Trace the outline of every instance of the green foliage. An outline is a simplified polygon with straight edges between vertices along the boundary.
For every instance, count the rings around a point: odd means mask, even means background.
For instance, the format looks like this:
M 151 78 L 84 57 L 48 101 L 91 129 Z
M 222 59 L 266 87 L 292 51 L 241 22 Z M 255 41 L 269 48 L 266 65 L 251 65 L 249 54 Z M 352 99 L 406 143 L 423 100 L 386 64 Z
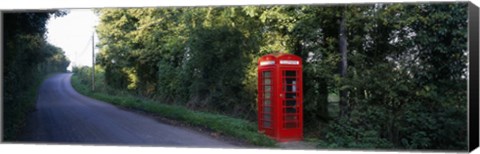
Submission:
M 392 143 L 385 138 L 381 138 L 378 131 L 373 129 L 366 129 L 359 127 L 352 126 L 347 120 L 343 119 L 338 122 L 339 123 L 335 122 L 330 124 L 328 131 L 326 135 L 325 139 L 319 142 L 318 146 L 324 148 L 344 148 L 365 149 L 390 149 L 394 147 Z
M 4 120 L 3 126 L 4 134 L 3 140 L 16 140 L 19 132 L 25 124 L 26 118 L 28 113 L 34 110 L 37 90 L 40 84 L 46 75 L 55 72 L 65 72 L 70 62 L 65 56 L 63 50 L 46 42 L 45 33 L 47 32 L 45 25 L 50 16 L 55 15 L 56 17 L 64 15 L 66 13 L 61 11 L 48 10 L 44 12 L 14 13 L 5 13 L 4 16 L 4 49 L 4 91 L 3 103 L 4 110 L 3 114 Z
M 98 57 L 99 64 L 107 69 L 105 78 L 108 85 L 123 89 L 128 89 L 139 94 L 178 104 L 184 104 L 192 108 L 216 112 L 220 111 L 242 117 L 252 118 L 255 114 L 253 107 L 255 98 L 253 88 L 248 91 L 244 90 L 246 83 L 251 84 L 256 82 L 252 76 L 245 76 L 247 71 L 254 72 L 251 68 L 247 69 L 254 61 L 250 55 L 260 49 L 258 42 L 261 37 L 261 33 L 253 33 L 249 30 L 256 29 L 260 22 L 251 19 L 239 8 L 168 8 L 164 9 L 105 9 L 97 11 L 101 16 L 102 21 L 97 30 L 101 40 L 101 52 Z M 216 65 L 219 63 L 228 63 L 231 65 Z
M 189 85 L 192 106 L 200 106 L 204 105 L 208 108 L 212 108 L 217 111 L 234 112 L 239 112 L 231 109 L 246 109 L 248 104 L 241 104 L 236 102 L 252 102 L 252 96 L 244 95 L 249 93 L 242 92 L 243 87 L 242 82 L 244 78 L 246 65 L 251 61 L 247 56 L 249 49 L 243 45 L 245 39 L 239 31 L 225 27 L 221 27 L 214 29 L 198 29 L 189 37 L 191 38 L 188 42 L 191 49 L 188 53 L 191 58 L 186 62 L 187 72 L 185 77 L 192 83 Z M 230 64 L 228 65 L 217 65 L 219 64 Z

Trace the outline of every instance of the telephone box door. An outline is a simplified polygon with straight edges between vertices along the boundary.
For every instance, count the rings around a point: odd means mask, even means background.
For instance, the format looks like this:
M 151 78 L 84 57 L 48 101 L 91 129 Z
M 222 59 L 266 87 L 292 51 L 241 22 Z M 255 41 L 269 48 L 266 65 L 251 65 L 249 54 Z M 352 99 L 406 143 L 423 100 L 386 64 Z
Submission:
M 259 109 L 258 116 L 260 121 L 259 122 L 259 130 L 263 131 L 266 134 L 270 135 L 274 135 L 275 134 L 274 129 L 274 107 L 273 103 L 275 102 L 274 93 L 274 72 L 275 74 L 274 69 L 267 69 L 260 71 L 259 85 L 260 93 L 261 91 L 259 98 Z
M 282 110 L 280 115 L 282 115 L 281 119 L 282 123 L 280 126 L 282 131 L 281 136 L 286 139 L 302 139 L 303 129 L 302 131 L 303 126 L 302 105 L 303 100 L 302 99 L 302 84 L 301 86 L 302 80 L 302 74 L 301 70 L 288 68 L 281 68 L 281 84 L 280 99 Z

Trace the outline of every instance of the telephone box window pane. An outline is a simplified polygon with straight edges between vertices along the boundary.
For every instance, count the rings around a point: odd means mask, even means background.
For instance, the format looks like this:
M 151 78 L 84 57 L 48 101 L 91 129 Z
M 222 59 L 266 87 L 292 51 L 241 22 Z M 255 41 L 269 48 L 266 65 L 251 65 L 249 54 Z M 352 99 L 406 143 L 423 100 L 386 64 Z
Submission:
M 265 93 L 264 98 L 266 99 L 270 99 L 271 95 L 270 93 Z
M 264 105 L 271 105 L 271 101 L 269 99 L 265 99 L 264 101 Z
M 297 116 L 295 115 L 287 115 L 289 116 L 285 116 L 285 120 L 291 120 L 289 121 L 293 120 L 297 120 Z
M 287 85 L 286 87 L 286 91 L 289 92 L 296 92 L 296 89 L 295 85 Z
M 270 113 L 271 110 L 270 107 L 264 107 L 263 110 L 264 113 Z
M 291 99 L 295 99 L 296 97 L 296 93 L 286 93 L 286 98 Z
M 271 86 L 265 86 L 265 91 L 267 92 L 271 91 Z
M 270 114 L 264 114 L 264 120 L 271 120 Z
M 271 83 L 271 79 L 267 78 L 264 79 L 264 84 L 266 85 L 270 85 Z
M 286 113 L 296 113 L 296 109 L 294 108 L 286 108 Z
M 271 72 L 269 71 L 264 71 L 263 74 L 264 77 L 271 77 Z
M 287 122 L 285 126 L 287 127 L 285 128 L 296 128 L 297 127 L 297 123 L 295 122 Z
M 294 77 L 296 76 L 296 71 L 286 71 L 285 74 L 285 76 Z
M 286 102 L 285 100 L 285 105 L 288 107 L 294 107 L 296 104 L 296 100 L 287 100 Z
M 271 125 L 269 121 L 264 121 L 264 127 L 269 128 L 271 127 Z
M 291 84 L 295 85 L 296 83 L 296 79 L 294 78 L 286 78 L 285 81 L 286 79 L 286 84 Z

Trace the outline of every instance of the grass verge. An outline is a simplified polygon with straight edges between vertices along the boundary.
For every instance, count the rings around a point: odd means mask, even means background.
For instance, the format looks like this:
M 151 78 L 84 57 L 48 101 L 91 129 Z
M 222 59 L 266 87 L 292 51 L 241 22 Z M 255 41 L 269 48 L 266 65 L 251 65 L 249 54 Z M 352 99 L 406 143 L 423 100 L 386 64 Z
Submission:
M 119 106 L 131 109 L 140 110 L 149 113 L 167 118 L 184 122 L 193 126 L 198 126 L 207 128 L 219 133 L 242 140 L 254 145 L 268 147 L 276 147 L 276 142 L 265 135 L 257 132 L 256 124 L 245 120 L 230 117 L 226 116 L 203 112 L 193 111 L 181 106 L 163 104 L 151 100 L 141 99 L 134 96 L 124 95 L 114 95 L 99 91 L 92 92 L 87 84 L 82 84 L 78 76 L 74 74 L 71 81 L 74 88 L 80 93 L 87 96 Z

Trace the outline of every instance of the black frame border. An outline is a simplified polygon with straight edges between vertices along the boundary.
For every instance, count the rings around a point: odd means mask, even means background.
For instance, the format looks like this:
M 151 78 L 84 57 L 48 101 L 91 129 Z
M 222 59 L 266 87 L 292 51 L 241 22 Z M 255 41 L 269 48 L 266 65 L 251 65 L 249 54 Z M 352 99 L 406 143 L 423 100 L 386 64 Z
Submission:
M 468 26 L 469 32 L 468 36 L 469 64 L 469 91 L 468 122 L 469 135 L 468 139 L 469 141 L 468 148 L 470 152 L 478 148 L 479 144 L 479 9 L 476 5 L 469 1 L 468 10 Z

